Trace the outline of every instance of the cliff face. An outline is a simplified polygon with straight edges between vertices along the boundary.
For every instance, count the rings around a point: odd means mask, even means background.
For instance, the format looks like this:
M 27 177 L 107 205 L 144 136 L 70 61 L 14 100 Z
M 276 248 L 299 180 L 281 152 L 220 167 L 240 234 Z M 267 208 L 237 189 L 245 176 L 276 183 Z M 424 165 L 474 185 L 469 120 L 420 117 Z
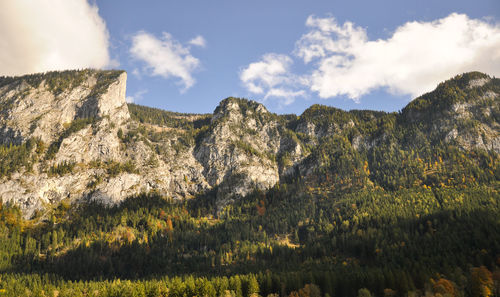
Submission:
M 0 142 L 6 145 L 20 145 L 29 140 L 36 139 L 37 145 L 31 153 L 30 168 L 7 168 L 14 172 L 3 177 L 3 181 L 0 185 L 1 200 L 18 204 L 28 213 L 48 203 L 53 203 L 65 198 L 75 198 L 85 195 L 90 178 L 97 171 L 86 167 L 94 160 L 119 160 L 123 154 L 120 150 L 116 132 L 119 126 L 126 124 L 130 117 L 125 100 L 126 80 L 126 73 L 121 71 L 94 71 L 86 70 L 26 76 L 18 78 L 5 78 L 0 81 L 0 93 L 1 115 Z M 50 172 L 50 168 L 56 169 L 60 164 L 70 164 L 78 169 L 74 174 L 61 176 Z
M 122 123 L 130 118 L 124 98 L 126 86 L 126 73 L 117 71 L 110 72 L 81 71 L 47 75 L 36 75 L 17 78 L 7 78 L 2 80 L 0 91 L 1 115 L 0 121 L 2 125 L 0 139 L 1 143 L 19 143 L 31 137 L 36 137 L 47 143 L 56 139 L 65 129 L 64 125 L 81 118 L 106 118 L 109 122 Z
M 117 203 L 129 196 L 143 192 L 156 191 L 174 199 L 193 198 L 212 189 L 219 209 L 254 190 L 264 190 L 297 178 L 316 181 L 325 177 L 328 182 L 362 186 L 373 183 L 385 184 L 383 178 L 369 171 L 380 167 L 377 148 L 384 147 L 406 151 L 431 149 L 444 143 L 465 151 L 479 149 L 493 154 L 497 161 L 500 150 L 499 102 L 500 82 L 482 74 L 473 73 L 457 77 L 440 85 L 435 91 L 414 100 L 400 114 L 368 111 L 346 111 L 314 104 L 299 117 L 292 115 L 278 115 L 271 113 L 261 104 L 243 99 L 231 98 L 223 100 L 211 115 L 178 114 L 135 105 L 127 105 L 125 99 L 126 73 L 121 71 L 99 71 L 85 70 L 60 72 L 0 79 L 0 152 L 3 157 L 0 170 L 0 199 L 5 203 L 18 204 L 28 218 L 36 210 L 66 199 L 73 201 L 97 200 L 107 204 Z

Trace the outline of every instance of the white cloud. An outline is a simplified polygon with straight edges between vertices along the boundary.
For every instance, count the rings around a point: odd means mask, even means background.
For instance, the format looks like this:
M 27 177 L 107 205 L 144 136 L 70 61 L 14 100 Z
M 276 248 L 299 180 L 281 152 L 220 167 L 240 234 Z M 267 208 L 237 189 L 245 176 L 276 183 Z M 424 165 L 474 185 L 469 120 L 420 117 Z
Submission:
M 274 88 L 269 90 L 266 94 L 263 99 L 264 101 L 268 99 L 273 97 L 275 98 L 279 98 L 282 105 L 288 105 L 294 102 L 295 98 L 298 97 L 305 97 L 307 93 L 303 90 L 294 91 L 289 89 L 283 88 Z
M 132 38 L 132 46 L 130 50 L 131 55 L 136 59 L 141 61 L 147 64 L 143 70 L 154 76 L 160 76 L 168 79 L 172 77 L 176 77 L 180 79 L 179 83 L 183 85 L 183 92 L 193 86 L 196 81 L 191 74 L 201 66 L 199 60 L 191 55 L 189 48 L 184 46 L 176 40 L 168 33 L 164 32 L 160 39 L 146 32 L 142 31 L 135 34 Z
M 294 53 L 307 64 L 311 63 L 313 67 L 310 77 L 310 90 L 316 92 L 324 99 L 340 95 L 346 95 L 355 100 L 377 88 L 386 88 L 393 93 L 416 96 L 433 89 L 440 82 L 460 73 L 475 70 L 482 71 L 492 75 L 500 75 L 500 27 L 477 19 L 470 19 L 465 14 L 453 14 L 432 22 L 409 22 L 397 28 L 392 36 L 387 39 L 369 41 L 365 30 L 349 22 L 339 26 L 333 18 L 318 18 L 310 16 L 305 24 L 312 29 L 298 41 Z
M 144 94 L 145 94 L 149 91 L 146 89 L 142 90 L 140 90 L 136 92 L 132 95 L 126 96 L 126 102 L 129 103 L 135 103 L 143 99 Z
M 198 36 L 194 38 L 188 42 L 191 45 L 198 46 L 203 48 L 206 47 L 206 40 L 202 37 L 204 36 L 199 35 Z
M 328 57 L 329 54 L 336 53 L 348 52 L 350 48 L 358 47 L 366 42 L 367 38 L 366 32 L 361 28 L 356 26 L 350 22 L 346 22 L 341 26 L 337 25 L 334 18 L 317 18 L 313 16 L 309 16 L 305 25 L 314 29 L 300 38 L 297 44 L 295 54 L 300 57 L 303 58 L 305 63 L 308 63 L 315 58 L 323 58 Z M 332 38 L 333 34 L 336 38 Z
M 249 64 L 240 74 L 240 78 L 243 82 L 250 92 L 258 94 L 264 93 L 264 89 L 271 88 L 288 80 L 287 73 L 289 70 L 291 64 L 293 63 L 291 58 L 285 55 L 273 54 L 267 54 L 263 56 L 261 61 Z
M 103 68 L 111 64 L 108 51 L 109 37 L 105 23 L 98 13 L 97 5 L 91 5 L 85 0 L 17 0 L 15 1 L 0 1 L 0 75 L 16 75 L 53 70 L 84 68 Z M 112 62 L 116 65 L 116 61 Z
M 286 105 L 292 103 L 295 97 L 304 96 L 306 93 L 302 90 L 296 90 L 297 86 L 301 84 L 300 78 L 295 76 L 290 72 L 290 68 L 293 62 L 290 56 L 270 53 L 263 56 L 260 61 L 256 62 L 250 64 L 240 72 L 240 79 L 247 90 L 252 93 L 264 95 L 263 100 L 266 100 L 271 97 L 282 98 L 282 103 Z

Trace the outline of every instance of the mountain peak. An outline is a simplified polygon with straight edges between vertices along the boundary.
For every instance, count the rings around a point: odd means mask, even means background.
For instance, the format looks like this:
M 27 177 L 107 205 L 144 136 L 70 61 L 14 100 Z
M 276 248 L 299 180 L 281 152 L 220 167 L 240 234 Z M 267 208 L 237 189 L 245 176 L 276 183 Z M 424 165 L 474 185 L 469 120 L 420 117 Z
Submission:
M 484 73 L 476 71 L 472 71 L 474 72 L 469 72 L 458 75 L 448 81 L 452 81 L 456 82 L 456 84 L 462 88 L 466 88 L 481 87 L 492 79 L 490 76 Z
M 235 108 L 239 109 L 243 111 L 249 110 L 254 111 L 261 113 L 267 113 L 268 111 L 263 104 L 259 103 L 255 101 L 242 98 L 233 97 L 229 97 L 222 100 L 217 107 L 214 112 L 215 114 L 221 111 L 228 110 L 234 110 Z
M 457 104 L 481 104 L 480 101 L 498 98 L 500 91 L 500 79 L 492 78 L 486 74 L 479 72 L 470 72 L 458 75 L 453 78 L 439 84 L 436 89 L 421 96 L 415 99 L 406 106 L 401 112 L 411 116 L 409 117 L 420 121 L 423 114 L 434 114 L 438 115 L 451 109 Z
M 242 116 L 248 116 L 254 114 L 261 114 L 259 115 L 269 114 L 269 112 L 264 105 L 255 101 L 241 98 L 229 97 L 222 100 L 214 111 L 214 115 L 212 119 L 214 121 L 218 120 L 222 118 L 238 118 Z

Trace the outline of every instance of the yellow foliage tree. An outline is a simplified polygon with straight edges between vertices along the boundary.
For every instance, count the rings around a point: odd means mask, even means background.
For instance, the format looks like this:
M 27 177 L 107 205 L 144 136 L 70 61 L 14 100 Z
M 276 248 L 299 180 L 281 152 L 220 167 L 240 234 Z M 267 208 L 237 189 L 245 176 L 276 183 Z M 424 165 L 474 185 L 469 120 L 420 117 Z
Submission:
M 444 278 L 440 278 L 440 279 L 436 281 L 432 280 L 434 294 L 440 294 L 444 296 L 448 296 L 452 297 L 456 296 L 455 286 L 454 286 L 452 282 Z
M 473 297 L 488 297 L 492 296 L 493 290 L 493 284 L 492 273 L 484 266 L 472 268 L 471 273 L 470 280 L 471 292 Z

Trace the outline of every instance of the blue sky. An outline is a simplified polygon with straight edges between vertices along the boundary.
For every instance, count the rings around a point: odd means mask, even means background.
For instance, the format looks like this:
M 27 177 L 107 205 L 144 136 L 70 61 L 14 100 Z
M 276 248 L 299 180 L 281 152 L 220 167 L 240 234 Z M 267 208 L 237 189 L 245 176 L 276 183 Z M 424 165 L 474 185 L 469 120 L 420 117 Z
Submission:
M 219 101 L 229 96 L 244 97 L 262 102 L 273 112 L 299 114 L 310 105 L 317 103 L 348 109 L 399 110 L 418 94 L 432 89 L 439 82 L 464 71 L 479 70 L 496 76 L 500 75 L 500 0 L 460 1 L 429 0 L 407 1 L 299 1 L 295 0 L 217 1 L 171 1 L 99 0 L 89 3 L 85 0 L 71 0 L 89 6 L 88 14 L 96 32 L 88 32 L 89 40 L 98 35 L 102 37 L 86 52 L 108 60 L 74 61 L 75 68 L 86 65 L 125 69 L 128 73 L 127 94 L 135 103 L 180 112 L 208 113 L 214 110 Z M 57 66 L 46 66 L 35 69 L 73 68 L 73 60 L 66 59 Z M 72 9 L 64 1 L 59 0 L 62 14 Z M 102 52 L 92 53 L 99 47 L 107 50 L 107 57 Z M 85 13 L 74 13 L 74 18 L 85 17 Z M 15 69 L 11 73 L 22 73 L 23 69 Z M 58 26 L 71 30 L 66 23 Z M 54 23 L 54 30 L 62 30 Z M 440 49 L 432 49 L 435 42 Z

